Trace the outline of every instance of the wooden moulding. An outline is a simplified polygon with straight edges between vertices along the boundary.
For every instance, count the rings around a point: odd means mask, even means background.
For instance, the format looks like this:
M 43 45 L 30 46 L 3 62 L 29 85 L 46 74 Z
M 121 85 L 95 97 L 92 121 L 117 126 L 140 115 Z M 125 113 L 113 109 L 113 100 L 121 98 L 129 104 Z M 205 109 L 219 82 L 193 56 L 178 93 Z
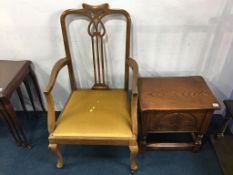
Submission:
M 109 138 L 91 137 L 56 137 L 50 136 L 49 139 L 49 143 L 64 144 L 79 144 L 96 145 L 132 145 L 133 142 L 136 141 L 136 138 Z

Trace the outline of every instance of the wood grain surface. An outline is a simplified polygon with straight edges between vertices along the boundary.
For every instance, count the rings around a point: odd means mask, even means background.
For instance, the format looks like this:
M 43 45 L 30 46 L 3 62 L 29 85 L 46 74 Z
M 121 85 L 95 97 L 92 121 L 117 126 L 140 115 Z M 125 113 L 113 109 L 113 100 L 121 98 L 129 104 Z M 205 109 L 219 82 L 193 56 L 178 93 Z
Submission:
M 219 105 L 217 100 L 214 96 L 202 77 L 200 76 L 193 76 L 189 77 L 173 77 L 139 78 L 139 90 L 140 92 L 139 96 L 141 108 L 142 111 L 153 110 L 182 110 L 215 109 L 219 109 L 220 105 Z

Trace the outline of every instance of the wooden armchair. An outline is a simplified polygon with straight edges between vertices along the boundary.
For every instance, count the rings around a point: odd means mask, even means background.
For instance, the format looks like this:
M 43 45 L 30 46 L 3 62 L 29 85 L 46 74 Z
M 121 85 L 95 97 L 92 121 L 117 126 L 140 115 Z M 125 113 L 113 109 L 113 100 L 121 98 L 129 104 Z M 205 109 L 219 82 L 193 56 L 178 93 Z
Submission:
M 138 152 L 137 137 L 138 133 L 137 116 L 137 102 L 138 94 L 137 90 L 138 68 L 137 63 L 129 56 L 130 48 L 130 42 L 131 20 L 129 14 L 124 10 L 117 10 L 109 9 L 107 4 L 96 6 L 91 6 L 83 3 L 83 8 L 76 10 L 68 10 L 64 11 L 60 18 L 64 42 L 66 57 L 58 61 L 53 68 L 47 87 L 44 92 L 48 103 L 48 114 L 49 148 L 55 155 L 57 159 L 57 168 L 63 168 L 63 159 L 58 147 L 58 144 L 75 144 L 98 145 L 127 145 L 130 150 L 130 167 L 132 171 L 137 170 L 136 157 Z M 74 74 L 68 38 L 68 31 L 66 25 L 66 18 L 70 15 L 81 15 L 89 20 L 87 31 L 91 39 L 93 58 L 94 81 L 93 86 L 88 89 L 77 89 Z M 104 52 L 103 45 L 104 47 L 104 37 L 107 33 L 103 20 L 103 19 L 110 15 L 122 15 L 126 22 L 125 59 L 124 64 L 125 68 L 124 81 L 124 89 L 110 89 L 106 83 L 105 74 L 105 59 L 103 58 Z M 58 119 L 55 118 L 54 101 L 51 92 L 54 86 L 59 71 L 66 66 L 67 66 L 69 74 L 71 89 L 72 91 Z M 133 87 L 129 87 L 129 68 L 132 68 L 133 76 L 131 86 Z

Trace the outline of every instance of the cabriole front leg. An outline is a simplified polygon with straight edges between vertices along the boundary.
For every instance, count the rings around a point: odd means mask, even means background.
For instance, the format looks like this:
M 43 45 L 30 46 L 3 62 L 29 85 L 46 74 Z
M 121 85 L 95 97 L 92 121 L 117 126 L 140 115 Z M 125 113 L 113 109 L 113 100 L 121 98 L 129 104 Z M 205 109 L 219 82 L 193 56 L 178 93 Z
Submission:
M 57 144 L 49 144 L 48 147 L 52 153 L 56 156 L 57 162 L 56 167 L 58 168 L 62 168 L 64 164 L 63 165 L 63 160 L 62 155 L 59 149 Z
M 134 144 L 129 146 L 130 152 L 130 164 L 131 172 L 134 173 L 138 168 L 136 161 L 136 157 L 138 153 L 138 146 L 136 140 Z

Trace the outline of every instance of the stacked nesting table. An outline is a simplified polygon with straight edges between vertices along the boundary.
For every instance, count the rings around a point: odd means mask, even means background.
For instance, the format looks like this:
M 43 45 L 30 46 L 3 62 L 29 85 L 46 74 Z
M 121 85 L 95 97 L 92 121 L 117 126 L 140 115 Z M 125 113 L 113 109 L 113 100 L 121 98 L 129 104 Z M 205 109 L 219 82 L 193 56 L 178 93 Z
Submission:
M 14 111 L 14 108 L 10 101 L 13 92 L 16 91 L 18 95 L 23 108 L 26 113 L 26 109 L 22 93 L 21 86 L 20 88 L 21 83 L 24 83 L 25 87 L 34 110 L 35 111 L 36 110 L 35 105 L 33 100 L 33 96 L 31 91 L 30 82 L 29 84 L 28 80 L 30 77 L 34 85 L 36 93 L 40 102 L 42 108 L 44 111 L 44 107 L 43 105 L 41 96 L 40 91 L 36 77 L 31 67 L 31 61 L 18 61 L 0 60 L 0 117 L 8 127 L 15 141 L 18 146 L 30 147 L 30 146 L 19 122 Z

